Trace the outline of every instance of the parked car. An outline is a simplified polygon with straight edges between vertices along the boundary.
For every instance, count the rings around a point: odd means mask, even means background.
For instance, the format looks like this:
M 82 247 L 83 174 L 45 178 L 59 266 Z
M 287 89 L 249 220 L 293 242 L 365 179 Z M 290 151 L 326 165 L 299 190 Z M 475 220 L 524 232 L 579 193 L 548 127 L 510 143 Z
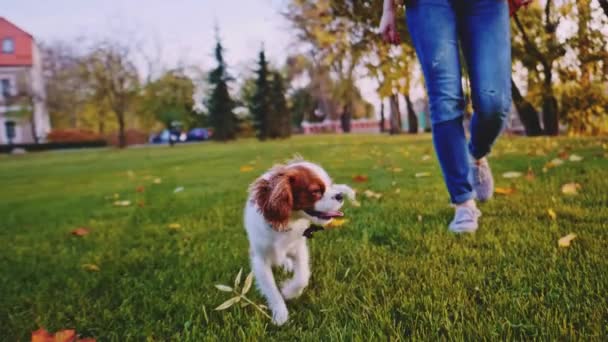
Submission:
M 209 139 L 210 135 L 208 130 L 204 128 L 192 128 L 187 134 L 187 141 L 204 141 Z
M 165 129 L 157 134 L 151 136 L 149 141 L 153 144 L 170 144 L 179 142 L 183 142 L 187 141 L 187 133 L 178 131 L 177 130 L 173 131 Z

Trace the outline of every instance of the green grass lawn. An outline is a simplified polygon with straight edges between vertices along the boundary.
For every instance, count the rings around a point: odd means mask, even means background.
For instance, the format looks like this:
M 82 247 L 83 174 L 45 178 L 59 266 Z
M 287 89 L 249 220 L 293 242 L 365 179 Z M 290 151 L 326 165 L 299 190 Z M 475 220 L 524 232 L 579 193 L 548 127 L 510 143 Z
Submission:
M 352 136 L 297 137 L 284 141 L 261 143 L 249 140 L 226 144 L 207 143 L 187 146 L 38 153 L 0 158 L 0 341 L 28 340 L 31 332 L 42 326 L 51 331 L 72 328 L 99 341 L 156 340 L 305 340 L 470 339 L 563 339 L 606 340 L 608 333 L 608 139 L 548 139 L 502 138 L 491 158 L 498 187 L 516 187 L 516 192 L 482 205 L 481 228 L 475 235 L 455 236 L 446 230 L 452 213 L 429 136 Z M 297 301 L 289 302 L 290 322 L 279 328 L 251 307 L 214 311 L 230 295 L 216 290 L 214 284 L 231 284 L 241 267 L 248 273 L 248 244 L 242 223 L 242 212 L 248 184 L 274 163 L 286 159 L 296 153 L 323 165 L 337 182 L 349 183 L 359 190 L 361 207 L 346 207 L 348 222 L 339 229 L 317 233 L 311 241 L 312 284 Z M 585 158 L 542 171 L 544 165 L 563 151 Z M 536 176 L 534 180 L 502 178 L 504 171 L 526 172 L 530 166 Z M 571 181 L 582 185 L 577 196 L 562 195 L 561 186 Z M 578 235 L 569 248 L 558 248 L 558 239 L 571 232 Z M 73 228 L 90 227 L 90 234 L 81 238 L 70 234 Z M 127 207 L 113 207 L 114 194 L 133 203 Z M 362 194 L 367 188 L 384 195 L 379 199 L 366 198 Z M 353 175 L 368 174 L 368 183 L 352 183 Z M 253 289 L 249 297 L 260 304 L 264 299 Z M 99 266 L 98 272 L 82 268 L 85 263 Z M 547 212 L 550 208 L 558 215 L 554 221 Z M 253 171 L 242 172 L 245 165 L 253 166 Z M 414 177 L 424 171 L 429 177 Z M 181 228 L 167 228 L 177 222 Z

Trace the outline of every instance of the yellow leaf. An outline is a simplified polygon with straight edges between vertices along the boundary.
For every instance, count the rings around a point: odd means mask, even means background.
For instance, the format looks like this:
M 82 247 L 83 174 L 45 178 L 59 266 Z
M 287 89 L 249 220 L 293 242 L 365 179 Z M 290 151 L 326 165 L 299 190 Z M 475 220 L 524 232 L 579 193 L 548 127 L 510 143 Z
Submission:
M 396 194 L 398 194 L 402 191 L 401 190 L 400 188 L 396 188 L 395 191 Z
M 254 170 L 254 168 L 252 166 L 248 165 L 244 165 L 240 167 L 239 171 L 243 173 L 248 172 L 250 172 Z
M 569 247 L 571 243 L 571 241 L 575 239 L 577 236 L 576 234 L 572 233 L 569 234 L 563 237 L 558 240 L 558 246 L 561 247 Z
M 328 228 L 338 228 L 344 225 L 349 220 L 342 218 L 335 218 L 323 227 Z
M 364 191 L 364 195 L 368 198 L 372 198 L 379 199 L 382 197 L 382 194 L 374 192 L 374 191 L 368 189 Z
M 562 165 L 564 163 L 562 159 L 556 158 L 554 159 L 546 164 L 545 163 L 545 168 L 549 169 L 552 168 Z
M 496 187 L 495 189 L 495 193 L 500 195 L 504 195 L 507 196 L 512 194 L 516 191 L 515 188 L 511 187 L 507 188 L 500 187 Z
M 160 178 L 155 178 L 153 181 L 154 184 L 160 184 L 162 183 L 162 179 Z
M 179 223 L 170 223 L 169 225 L 168 223 L 168 228 L 171 229 L 176 230 L 182 227 L 181 226 Z
M 574 195 L 578 194 L 578 190 L 582 189 L 581 188 L 581 185 L 577 183 L 571 182 L 573 183 L 568 183 L 563 185 L 561 189 L 562 193 L 566 195 Z
M 571 154 L 573 155 L 570 155 L 569 160 L 571 162 L 579 162 L 583 160 L 583 157 L 575 154 Z
M 95 272 L 99 272 L 100 270 L 100 269 L 97 265 L 93 264 L 84 264 L 83 263 L 82 268 L 88 271 Z
M 547 212 L 549 216 L 552 220 L 556 220 L 557 216 L 555 211 L 551 208 L 550 207 L 547 211 Z
M 426 161 L 430 159 L 431 157 L 429 155 L 425 155 L 422 157 L 422 161 Z
M 430 173 L 428 172 L 419 172 L 415 174 L 415 178 L 429 177 L 430 175 Z
M 403 169 L 401 168 L 396 167 L 392 168 L 389 170 L 395 173 L 399 173 L 403 171 Z

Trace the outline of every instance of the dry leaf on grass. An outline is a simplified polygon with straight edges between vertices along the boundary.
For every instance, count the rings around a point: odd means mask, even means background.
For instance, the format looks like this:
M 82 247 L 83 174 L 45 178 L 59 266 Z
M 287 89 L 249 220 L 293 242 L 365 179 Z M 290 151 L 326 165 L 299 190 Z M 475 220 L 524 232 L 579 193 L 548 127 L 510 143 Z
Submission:
M 389 170 L 395 173 L 399 173 L 403 171 L 403 169 L 398 167 L 392 167 L 394 168 L 390 168 Z
M 162 179 L 160 178 L 155 178 L 153 181 L 154 184 L 160 184 L 162 183 Z
M 533 181 L 535 179 L 535 175 L 532 169 L 533 168 L 529 168 L 526 174 L 525 178 L 529 181 Z
M 548 216 L 553 220 L 555 221 L 557 217 L 556 212 L 551 208 L 550 207 L 547 211 Z
M 422 156 L 421 160 L 424 161 L 426 161 L 430 159 L 431 157 L 429 155 L 426 155 Z
M 562 186 L 561 190 L 563 194 L 568 195 L 577 195 L 579 190 L 582 188 L 580 184 L 578 183 L 573 182 L 571 183 L 567 183 L 563 185 Z
M 583 157 L 575 154 L 573 154 L 567 159 L 571 162 L 579 162 L 583 160 Z
M 545 164 L 545 168 L 549 169 L 552 168 L 562 165 L 564 163 L 562 159 L 556 158 Z
M 347 222 L 348 222 L 348 219 L 342 218 L 335 218 L 323 227 L 328 228 L 338 228 L 342 226 Z
M 561 247 L 568 247 L 571 245 L 571 241 L 575 239 L 577 236 L 576 234 L 572 233 L 569 234 L 563 237 L 558 240 L 558 246 Z
M 242 173 L 250 172 L 254 170 L 254 168 L 250 165 L 244 165 L 240 167 L 239 170 Z
M 430 173 L 428 172 L 419 172 L 415 174 L 415 178 L 429 177 L 430 175 Z
M 143 193 L 145 191 L 145 187 L 143 186 L 140 186 L 136 187 L 136 192 L 141 193 Z
M 89 229 L 85 227 L 80 227 L 71 231 L 71 234 L 77 236 L 84 236 L 90 233 Z
M 371 190 L 368 189 L 364 191 L 364 195 L 368 198 L 372 198 L 379 199 L 383 196 L 382 195 L 381 193 L 377 193 Z
M 184 187 L 180 186 L 181 187 L 176 187 L 173 192 L 176 193 L 182 192 L 184 189 Z
M 516 189 L 513 187 L 503 188 L 505 187 L 496 187 L 495 189 L 495 193 L 499 195 L 509 196 L 516 192 Z
M 92 272 L 99 272 L 100 270 L 99 266 L 98 266 L 94 264 L 83 264 L 82 267 L 85 270 Z
M 352 177 L 353 181 L 359 183 L 361 183 L 368 182 L 369 178 L 367 175 L 359 174 L 361 175 L 356 175 Z
M 171 223 L 167 226 L 169 229 L 176 230 L 181 228 L 181 225 L 178 223 Z
M 72 329 L 68 329 L 59 331 L 54 334 L 50 333 L 43 328 L 41 328 L 31 333 L 31 342 L 93 342 L 97 341 L 93 338 L 77 338 L 76 331 Z
M 510 171 L 502 174 L 502 177 L 505 178 L 509 179 L 518 178 L 522 176 L 522 173 L 520 172 L 514 171 Z

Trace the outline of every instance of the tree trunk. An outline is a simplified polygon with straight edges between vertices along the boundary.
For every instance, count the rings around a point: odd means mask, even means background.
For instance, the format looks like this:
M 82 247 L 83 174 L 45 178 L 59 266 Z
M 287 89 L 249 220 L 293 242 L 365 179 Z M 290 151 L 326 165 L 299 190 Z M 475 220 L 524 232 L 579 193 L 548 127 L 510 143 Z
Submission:
M 120 111 L 122 112 L 116 112 L 117 117 L 119 126 L 119 131 L 118 138 L 119 148 L 125 148 L 127 145 L 125 129 L 125 127 L 124 112 Z
M 419 129 L 418 124 L 418 119 L 409 96 L 409 94 L 404 94 L 404 96 L 406 103 L 408 115 L 408 133 L 413 134 L 417 134 Z
M 350 133 L 351 129 L 351 118 L 352 116 L 349 105 L 344 105 L 343 110 L 341 117 L 341 125 L 343 133 Z
M 525 132 L 527 136 L 538 136 L 542 134 L 542 127 L 541 129 L 538 113 L 534 107 L 522 96 L 515 82 L 511 79 L 513 101 L 518 113 L 520 120 L 524 126 Z
M 396 94 L 392 94 L 390 97 L 391 110 L 390 125 L 390 134 L 397 134 L 401 133 L 401 114 L 399 108 L 398 100 L 398 96 Z
M 543 86 L 542 110 L 543 114 L 543 125 L 546 135 L 555 136 L 559 135 L 559 119 L 557 101 L 554 95 L 552 85 L 552 72 L 550 67 L 544 66 L 544 72 L 545 76 Z
M 384 131 L 385 120 L 384 105 L 384 99 L 381 99 L 380 116 L 380 132 L 383 133 Z
M 39 138 L 37 135 L 36 129 L 35 118 L 33 114 L 32 113 L 32 117 L 30 121 L 30 127 L 32 136 L 34 140 L 34 143 L 37 144 L 39 143 Z

